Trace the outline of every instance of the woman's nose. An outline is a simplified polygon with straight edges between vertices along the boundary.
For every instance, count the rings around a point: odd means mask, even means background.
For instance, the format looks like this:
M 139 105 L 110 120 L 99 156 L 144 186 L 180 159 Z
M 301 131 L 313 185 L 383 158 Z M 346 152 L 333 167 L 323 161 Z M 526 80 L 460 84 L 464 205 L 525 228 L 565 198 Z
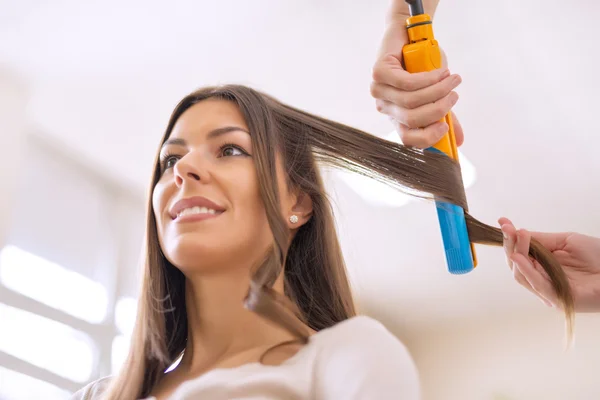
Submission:
M 205 179 L 200 176 L 204 177 L 206 175 L 200 171 L 200 167 L 192 163 L 190 159 L 186 157 L 184 157 L 177 162 L 174 167 L 174 177 L 176 185 L 179 187 L 183 186 L 184 183 L 189 182 L 187 183 L 198 182 Z

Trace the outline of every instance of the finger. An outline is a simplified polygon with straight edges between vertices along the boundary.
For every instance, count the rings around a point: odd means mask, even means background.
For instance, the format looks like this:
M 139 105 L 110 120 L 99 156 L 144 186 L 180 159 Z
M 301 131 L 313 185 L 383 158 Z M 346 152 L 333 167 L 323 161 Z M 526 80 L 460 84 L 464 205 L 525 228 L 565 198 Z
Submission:
M 536 271 L 542 275 L 547 281 L 551 281 L 547 273 L 539 263 L 531 257 L 529 255 L 529 251 L 531 244 L 532 233 L 524 229 L 522 229 L 517 232 L 518 237 L 517 240 L 517 244 L 515 252 L 521 254 L 529 259 Z
M 412 129 L 399 123 L 400 136 L 404 145 L 424 149 L 429 148 L 435 144 L 445 135 L 448 130 L 448 126 L 445 122 L 439 121 L 427 127 Z
M 549 307 L 554 306 L 550 302 L 538 293 L 531 285 L 527 279 L 522 273 L 517 264 L 513 262 L 514 267 L 513 268 L 513 276 L 516 281 L 523 287 L 538 298 L 543 304 Z
M 508 257 L 512 265 L 513 276 L 516 281 L 522 286 L 538 297 L 544 305 L 551 306 L 547 299 L 538 293 L 526 277 L 518 266 L 513 260 L 513 256 L 516 254 L 522 255 L 525 259 L 529 260 L 528 255 L 529 246 L 529 242 L 527 238 L 523 238 L 522 233 L 521 235 L 519 230 L 516 233 L 516 242 L 514 248 L 514 253 Z
M 552 305 L 543 297 L 537 292 L 534 289 L 518 267 L 516 263 L 511 260 L 513 266 L 512 270 L 513 274 L 513 278 L 523 287 L 540 299 L 544 305 L 551 307 Z
M 521 254 L 528 258 L 533 263 L 534 267 L 545 279 L 550 280 L 549 276 L 542 266 L 535 260 L 529 256 L 529 251 L 531 244 L 531 240 L 533 237 L 533 233 L 524 229 L 522 229 L 517 232 L 518 237 L 515 238 L 516 247 L 513 251 Z M 508 218 L 502 217 L 498 221 L 501 226 L 508 225 L 515 227 Z M 509 258 L 513 254 L 506 254 Z M 524 238 L 520 241 L 519 237 Z
M 551 280 L 548 274 L 544 269 L 540 263 L 536 260 L 531 257 L 529 257 L 529 259 L 532 263 L 533 264 L 536 271 L 543 276 L 544 279 L 548 281 L 552 281 Z
M 519 253 L 515 253 L 511 258 L 514 264 L 515 269 L 519 270 L 520 275 L 525 279 L 529 287 L 531 287 L 538 297 L 542 299 L 546 305 L 558 307 L 560 305 L 553 289 L 550 281 L 543 277 L 535 268 L 532 262 L 526 257 Z
M 535 232 L 531 232 L 531 236 L 538 241 L 547 249 L 552 252 L 564 248 L 568 234 L 569 233 L 551 233 Z
M 521 272 L 515 263 L 511 259 L 513 278 L 522 286 L 537 296 L 537 292 L 533 289 L 525 277 Z
M 528 252 L 529 252 L 530 238 L 529 232 L 522 230 L 520 235 L 512 223 L 512 221 L 507 218 L 503 217 L 498 220 L 504 237 L 504 248 L 507 262 L 511 268 L 513 273 L 513 278 L 522 286 L 535 295 L 547 306 L 552 306 L 547 299 L 542 296 L 534 289 L 529 281 L 518 266 L 513 260 L 514 255 L 519 255 L 529 261 Z
M 398 106 L 388 102 L 377 100 L 377 109 L 390 116 L 390 118 L 394 126 L 400 137 L 401 143 L 407 146 L 417 147 L 415 148 L 425 149 L 432 146 L 439 141 L 444 134 L 448 131 L 448 127 L 446 123 L 442 121 L 439 121 L 425 128 L 412 129 L 398 122 L 394 117 L 395 114 L 394 109 Z
M 454 112 L 452 112 L 452 118 L 454 130 L 455 137 L 457 146 L 461 146 L 464 142 L 464 132 L 462 126 L 459 121 Z
M 523 254 L 524 251 L 527 258 L 528 254 L 529 244 L 524 242 L 523 237 L 518 233 L 521 231 L 515 231 L 515 239 L 513 251 L 508 257 L 512 265 L 513 276 L 516 281 L 533 293 L 537 294 L 525 277 L 517 267 L 512 260 L 512 255 L 517 254 Z
M 516 229 L 512 223 L 507 223 L 503 225 L 502 224 L 501 229 L 504 237 L 503 246 L 505 253 L 507 263 L 512 270 L 513 267 L 511 257 L 515 250 L 515 246 L 517 238 Z
M 381 84 L 389 85 L 404 91 L 413 91 L 425 88 L 439 82 L 450 74 L 447 68 L 436 69 L 432 71 L 415 73 L 410 73 L 404 70 L 398 58 L 389 53 L 379 60 L 373 68 L 372 75 L 374 81 Z
M 565 243 L 568 233 L 554 233 L 532 232 L 527 231 L 532 237 L 538 241 L 545 247 L 550 251 L 554 251 L 563 247 Z M 508 218 L 503 217 L 498 220 L 500 226 L 507 224 L 514 225 Z
M 515 253 L 519 253 L 528 258 L 529 256 L 529 252 L 531 236 L 529 232 L 523 229 L 516 231 Z
M 416 91 L 406 91 L 400 90 L 393 86 L 385 84 L 379 83 L 375 81 L 371 84 L 371 94 L 374 98 L 389 101 L 403 108 L 410 109 L 414 109 L 430 103 L 438 102 L 445 97 L 462 82 L 462 78 L 458 75 L 452 75 L 432 85 Z
M 398 113 L 397 120 L 410 128 L 415 128 L 426 127 L 444 118 L 445 116 L 457 102 L 459 97 L 456 92 L 452 91 L 444 98 L 434 103 L 430 103 L 414 109 L 407 109 L 399 108 Z
M 507 224 L 514 225 L 512 222 L 512 221 L 505 217 L 501 217 L 498 221 L 498 222 L 500 226 Z

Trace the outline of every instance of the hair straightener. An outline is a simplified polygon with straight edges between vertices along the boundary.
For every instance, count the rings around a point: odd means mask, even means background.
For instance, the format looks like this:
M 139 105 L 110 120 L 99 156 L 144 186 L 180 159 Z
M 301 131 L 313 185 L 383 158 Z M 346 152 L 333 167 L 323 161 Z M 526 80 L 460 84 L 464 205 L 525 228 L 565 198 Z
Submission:
M 403 47 L 403 58 L 406 71 L 413 73 L 431 71 L 442 67 L 442 57 L 438 43 L 434 36 L 431 16 L 424 12 L 422 0 L 405 0 L 410 10 L 410 16 L 406 21 L 409 43 Z M 452 274 L 464 274 L 473 270 L 477 264 L 475 249 L 469 238 L 463 208 L 454 204 L 436 200 L 437 213 L 446 257 L 448 271 Z M 444 119 L 450 130 L 433 146 L 425 150 L 444 154 L 458 162 L 458 151 L 456 143 L 451 113 L 449 112 Z

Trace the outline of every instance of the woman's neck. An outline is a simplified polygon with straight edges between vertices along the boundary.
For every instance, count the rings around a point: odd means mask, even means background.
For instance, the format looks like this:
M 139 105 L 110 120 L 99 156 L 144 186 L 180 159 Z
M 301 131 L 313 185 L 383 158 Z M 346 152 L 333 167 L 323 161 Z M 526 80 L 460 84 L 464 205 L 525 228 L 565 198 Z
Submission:
M 180 367 L 190 372 L 207 370 L 241 356 L 240 364 L 257 360 L 244 360 L 243 353 L 251 357 L 254 350 L 293 339 L 291 334 L 262 318 L 255 313 L 244 308 L 243 302 L 248 290 L 250 282 L 247 271 L 230 271 L 226 274 L 215 274 L 207 276 L 192 276 L 186 280 L 186 300 L 188 327 L 188 341 Z M 283 280 L 278 280 L 275 287 L 283 293 Z
M 212 369 L 219 368 L 232 368 L 259 361 L 265 352 L 269 351 L 269 359 L 265 362 L 271 365 L 278 365 L 293 356 L 303 346 L 296 344 L 279 347 L 274 351 L 268 350 L 275 346 L 296 339 L 287 331 L 265 320 L 255 313 L 244 308 L 243 301 L 248 292 L 250 281 L 245 270 L 245 274 L 232 272 L 228 275 L 216 275 L 186 278 L 186 302 L 188 325 L 188 339 L 183 357 L 177 368 L 164 376 L 151 394 L 158 400 L 167 399 L 181 383 L 199 376 Z M 274 285 L 275 289 L 283 293 L 283 279 L 278 279 Z M 311 334 L 315 332 L 307 328 Z

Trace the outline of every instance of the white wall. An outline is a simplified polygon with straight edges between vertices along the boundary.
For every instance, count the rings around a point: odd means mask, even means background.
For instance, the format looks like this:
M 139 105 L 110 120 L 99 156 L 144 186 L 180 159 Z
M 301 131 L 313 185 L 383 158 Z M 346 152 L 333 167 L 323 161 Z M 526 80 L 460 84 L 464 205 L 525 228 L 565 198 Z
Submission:
M 28 94 L 22 80 L 11 71 L 0 66 L 0 147 L 3 151 L 0 160 L 0 249 L 6 240 L 8 232 L 8 222 L 15 200 L 14 194 L 23 151 L 24 133 L 26 122 L 26 110 L 28 99 Z
M 600 315 L 578 315 L 574 347 L 564 352 L 564 326 L 560 313 L 543 309 L 540 304 L 540 312 L 531 316 L 491 318 L 487 321 L 458 322 L 453 326 L 433 331 L 423 332 L 407 343 L 419 368 L 424 396 L 424 400 L 600 400 Z
M 5 257 L 0 264 L 0 393 L 1 399 L 34 398 L 59 399 L 91 380 L 110 374 L 116 335 L 125 334 L 115 322 L 115 305 L 121 297 L 136 297 L 139 278 L 139 259 L 144 230 L 145 205 L 142 194 L 128 185 L 115 183 L 101 170 L 96 169 L 68 144 L 53 139 L 36 129 L 28 112 L 29 97 L 25 86 L 18 76 L 0 67 L 0 221 L 0 252 L 10 247 L 20 249 L 51 262 L 68 271 L 69 277 L 77 275 L 99 283 L 106 292 L 107 304 L 94 302 L 67 280 L 43 278 L 48 265 L 21 259 Z M 70 361 L 78 359 L 70 333 L 79 337 L 89 338 L 88 347 L 94 354 L 90 362 L 84 361 L 91 373 L 81 380 L 67 376 L 72 370 L 86 367 Z M 83 304 L 86 308 L 87 300 L 107 311 L 102 321 L 88 321 L 73 313 L 68 304 Z M 51 361 L 54 356 L 61 358 L 62 362 Z M 23 290 L 23 282 L 27 282 L 28 290 Z

